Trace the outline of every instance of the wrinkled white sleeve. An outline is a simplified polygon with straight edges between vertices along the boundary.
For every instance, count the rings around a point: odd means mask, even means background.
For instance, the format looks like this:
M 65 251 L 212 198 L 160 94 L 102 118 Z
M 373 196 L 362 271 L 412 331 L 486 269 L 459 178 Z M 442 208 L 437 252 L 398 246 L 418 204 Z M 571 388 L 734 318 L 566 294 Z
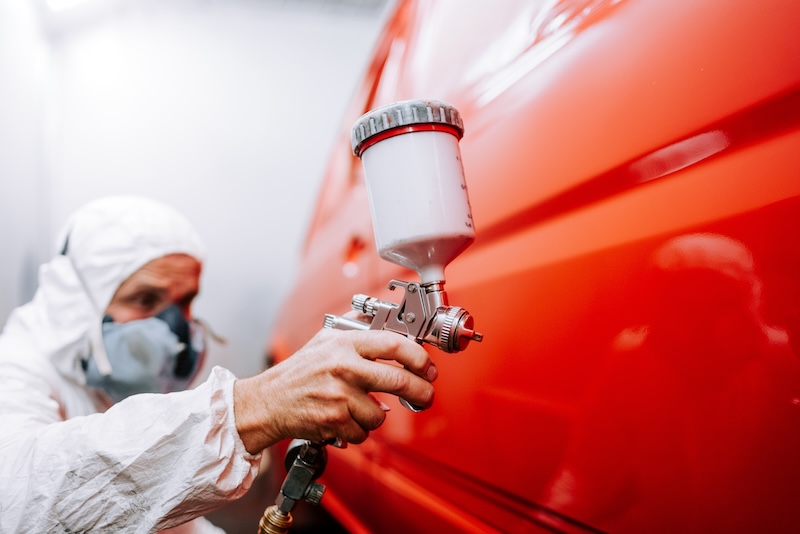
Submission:
M 45 382 L 24 374 L 24 369 L 18 368 L 16 376 L 5 367 L 0 378 L 0 532 L 91 532 L 144 533 L 174 527 L 217 508 L 247 492 L 257 474 L 260 455 L 252 455 L 247 452 L 235 428 L 233 405 L 233 374 L 216 366 L 207 381 L 192 390 L 164 395 L 135 395 L 117 404 L 104 413 L 59 420 L 57 403 L 45 394 Z

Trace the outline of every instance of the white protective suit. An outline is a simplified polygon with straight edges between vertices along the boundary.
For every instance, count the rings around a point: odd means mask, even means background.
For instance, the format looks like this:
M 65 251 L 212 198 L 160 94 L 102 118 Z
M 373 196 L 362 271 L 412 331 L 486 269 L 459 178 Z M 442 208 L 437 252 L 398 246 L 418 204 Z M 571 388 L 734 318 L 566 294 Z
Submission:
M 188 221 L 169 207 L 139 197 L 112 197 L 92 202 L 73 215 L 64 232 L 68 239 L 67 255 L 60 255 L 40 268 L 38 289 L 32 301 L 14 310 L 0 338 L 0 533 L 152 532 L 177 527 L 173 533 L 222 532 L 203 518 L 186 523 L 244 494 L 257 474 L 260 456 L 248 454 L 236 430 L 233 409 L 233 374 L 216 366 L 207 381 L 192 390 L 177 393 L 134 395 L 110 407 L 105 396 L 86 386 L 81 360 L 88 358 L 93 338 L 97 343 L 103 313 L 120 284 L 147 262 L 171 253 L 186 253 L 202 261 L 204 249 Z

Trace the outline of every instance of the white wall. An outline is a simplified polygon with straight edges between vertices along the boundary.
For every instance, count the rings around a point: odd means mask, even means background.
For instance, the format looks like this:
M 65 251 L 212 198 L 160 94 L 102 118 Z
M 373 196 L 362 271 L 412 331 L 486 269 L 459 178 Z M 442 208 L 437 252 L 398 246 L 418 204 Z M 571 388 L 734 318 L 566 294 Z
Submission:
M 383 11 L 334 10 L 318 3 L 233 0 L 118 0 L 93 14 L 72 19 L 47 16 L 51 55 L 49 127 L 44 142 L 47 157 L 24 157 L 28 178 L 41 179 L 40 165 L 47 169 L 44 207 L 45 241 L 50 244 L 69 213 L 86 201 L 106 194 L 135 193 L 155 197 L 174 205 L 194 222 L 209 249 L 202 292 L 194 310 L 230 341 L 226 347 L 213 346 L 209 364 L 223 364 L 242 377 L 260 371 L 264 349 L 281 302 L 289 288 L 334 133 L 378 31 Z M 32 220 L 32 214 L 10 213 L 15 220 Z M 0 141 L 15 131 L 0 125 Z M 25 98 L 41 98 L 42 86 Z M 41 188 L 27 192 L 28 197 L 42 194 Z M 2 162 L 4 192 L 9 189 Z M 41 111 L 34 122 L 42 125 Z
M 41 199 L 44 176 L 43 144 L 48 66 L 48 50 L 34 6 L 29 0 L 0 0 L 0 324 L 4 322 L 12 309 L 32 296 L 36 286 L 35 273 L 36 267 L 43 259 L 43 234 L 46 226 Z

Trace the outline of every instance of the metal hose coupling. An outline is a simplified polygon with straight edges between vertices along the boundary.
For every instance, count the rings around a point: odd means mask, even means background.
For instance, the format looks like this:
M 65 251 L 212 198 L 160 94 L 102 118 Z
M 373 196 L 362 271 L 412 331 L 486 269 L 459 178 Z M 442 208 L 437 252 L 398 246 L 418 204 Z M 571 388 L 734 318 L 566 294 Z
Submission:
M 304 500 L 314 505 L 319 504 L 326 488 L 316 480 L 324 471 L 327 461 L 327 453 L 324 443 L 313 442 L 305 440 L 296 439 L 290 443 L 286 453 L 285 462 L 287 473 L 275 503 L 265 510 L 259 523 L 259 534 L 286 534 L 291 527 L 293 522 L 291 511 L 297 502 Z
M 259 522 L 259 527 L 258 534 L 286 534 L 293 524 L 293 519 L 291 513 L 285 512 L 278 509 L 277 505 L 270 505 L 265 511 Z

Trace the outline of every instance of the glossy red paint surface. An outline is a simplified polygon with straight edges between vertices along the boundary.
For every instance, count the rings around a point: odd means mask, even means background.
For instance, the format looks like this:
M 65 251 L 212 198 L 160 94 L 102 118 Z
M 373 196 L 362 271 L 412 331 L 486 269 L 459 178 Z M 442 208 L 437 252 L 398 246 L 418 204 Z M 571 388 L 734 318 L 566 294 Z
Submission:
M 415 280 L 415 275 L 377 258 L 359 160 L 349 154 L 349 129 L 361 114 L 380 105 L 409 98 L 438 98 L 459 108 L 466 128 L 461 148 L 477 233 L 476 242 L 446 269 L 450 303 L 468 309 L 486 340 L 457 355 L 431 351 L 440 371 L 434 408 L 416 415 L 385 399 L 393 407 L 385 424 L 362 445 L 330 451 L 324 505 L 353 532 L 788 532 L 800 526 L 800 95 L 800 4 L 793 0 L 767 2 L 618 0 L 463 2 L 462 0 L 399 1 L 343 125 L 308 239 L 301 272 L 272 345 L 276 358 L 285 358 L 320 328 L 323 314 L 345 312 L 354 292 L 394 300 L 385 287 L 391 278 Z

